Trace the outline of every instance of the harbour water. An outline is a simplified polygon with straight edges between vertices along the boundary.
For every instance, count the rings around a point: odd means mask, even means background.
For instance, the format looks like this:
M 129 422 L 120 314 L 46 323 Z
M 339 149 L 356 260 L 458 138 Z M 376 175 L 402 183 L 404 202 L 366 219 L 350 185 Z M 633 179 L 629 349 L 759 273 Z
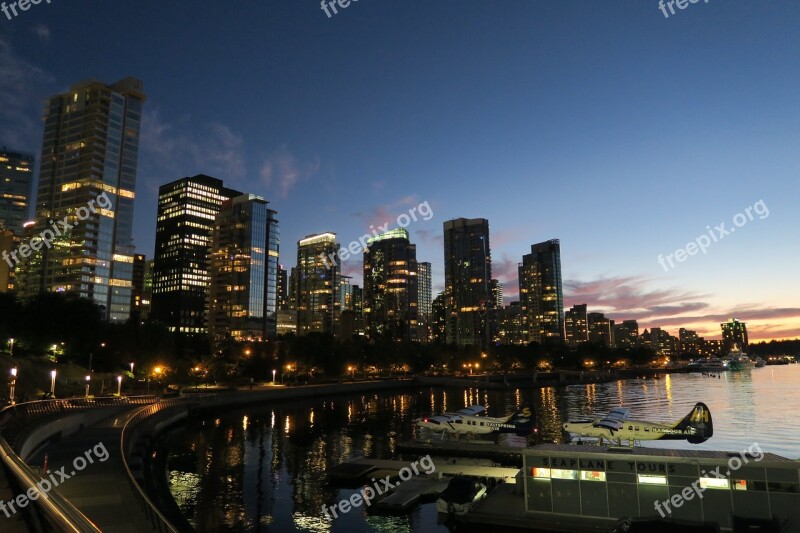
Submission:
M 601 384 L 523 390 L 429 389 L 309 400 L 238 410 L 213 419 L 194 421 L 173 430 L 167 437 L 169 487 L 183 514 L 198 531 L 449 531 L 437 522 L 435 503 L 425 503 L 406 516 L 380 516 L 358 507 L 333 521 L 324 519 L 321 508 L 348 497 L 355 491 L 327 486 L 324 478 L 329 467 L 357 457 L 395 458 L 397 444 L 414 437 L 413 418 L 479 403 L 487 406 L 489 416 L 502 416 L 525 402 L 534 405 L 543 438 L 563 443 L 562 425 L 566 418 L 604 413 L 619 405 L 631 408 L 633 418 L 672 423 L 684 417 L 699 400 L 709 405 L 714 421 L 715 436 L 700 446 L 678 441 L 650 442 L 645 446 L 738 451 L 757 443 L 764 451 L 800 459 L 800 419 L 795 412 L 800 401 L 800 364 L 724 373 L 715 378 L 696 374 L 663 375 L 660 379 L 637 379 Z M 524 446 L 524 439 L 508 435 L 501 437 L 504 445 Z

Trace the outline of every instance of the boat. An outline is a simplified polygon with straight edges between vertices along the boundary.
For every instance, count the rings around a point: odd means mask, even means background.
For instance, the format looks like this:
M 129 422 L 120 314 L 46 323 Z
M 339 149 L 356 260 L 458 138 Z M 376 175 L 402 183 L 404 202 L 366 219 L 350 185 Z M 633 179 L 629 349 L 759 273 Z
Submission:
M 437 512 L 445 514 L 465 515 L 473 506 L 486 497 L 487 493 L 487 486 L 472 478 L 458 475 L 452 478 L 447 487 L 440 495 L 437 501 Z
M 754 361 L 755 367 L 757 368 L 761 368 L 765 366 L 766 366 L 767 362 L 762 358 L 758 356 L 755 356 Z
M 723 361 L 727 361 L 727 366 L 729 370 L 734 370 L 734 371 L 754 368 L 756 365 L 754 361 L 745 353 L 740 350 L 738 346 L 734 346 L 731 352 L 723 358 Z
M 722 359 L 713 357 L 709 358 L 702 358 L 691 362 L 686 366 L 688 368 L 700 371 L 723 371 L 728 370 L 728 362 Z

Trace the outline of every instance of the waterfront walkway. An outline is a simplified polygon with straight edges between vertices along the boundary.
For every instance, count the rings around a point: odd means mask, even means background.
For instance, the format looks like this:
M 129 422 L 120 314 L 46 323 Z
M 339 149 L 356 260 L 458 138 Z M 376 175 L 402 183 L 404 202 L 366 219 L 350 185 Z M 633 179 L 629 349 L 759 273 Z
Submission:
M 0 512 L 0 531 L 11 533 L 27 533 L 29 529 L 26 524 L 22 513 L 16 513 L 7 518 L 4 513 Z M 0 464 L 0 499 L 4 502 L 8 502 L 16 498 L 18 493 L 12 489 L 7 471 L 4 466 Z
M 89 464 L 81 471 L 76 472 L 72 477 L 58 486 L 57 490 L 87 517 L 100 529 L 105 532 L 131 533 L 152 531 L 153 527 L 147 519 L 128 480 L 120 452 L 121 431 L 127 421 L 141 406 L 135 406 L 126 412 L 109 417 L 83 429 L 55 445 L 49 446 L 27 461 L 31 467 L 43 465 L 45 452 L 48 456 L 48 469 L 53 473 L 63 466 L 68 475 L 75 471 L 73 461 L 78 457 L 86 457 L 86 453 L 102 443 L 108 452 L 108 460 L 100 462 L 96 453 L 92 451 L 93 464 Z

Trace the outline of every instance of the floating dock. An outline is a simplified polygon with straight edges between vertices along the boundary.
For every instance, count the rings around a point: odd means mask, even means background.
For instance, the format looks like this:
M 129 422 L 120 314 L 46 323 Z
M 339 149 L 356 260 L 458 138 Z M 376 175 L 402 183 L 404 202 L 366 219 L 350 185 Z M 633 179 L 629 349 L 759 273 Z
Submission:
M 522 465 L 522 456 L 525 449 L 521 447 L 499 446 L 489 441 L 467 442 L 436 440 L 418 440 L 403 442 L 396 447 L 399 452 L 422 456 L 427 455 L 434 457 L 455 457 L 487 459 L 506 466 L 515 466 L 519 469 Z

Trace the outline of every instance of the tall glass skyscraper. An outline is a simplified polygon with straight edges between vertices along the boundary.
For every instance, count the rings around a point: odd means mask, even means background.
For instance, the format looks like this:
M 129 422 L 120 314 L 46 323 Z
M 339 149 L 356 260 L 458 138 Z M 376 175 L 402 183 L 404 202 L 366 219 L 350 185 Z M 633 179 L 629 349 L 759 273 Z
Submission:
M 4 229 L 13 231 L 16 235 L 21 235 L 24 223 L 28 221 L 30 204 L 32 199 L 34 158 L 32 154 L 14 151 L 1 147 L 0 152 L 0 230 Z
M 426 321 L 430 318 L 432 301 L 432 285 L 431 262 L 418 262 L 418 274 L 417 276 L 418 282 L 419 318 Z
M 44 247 L 28 259 L 25 293 L 29 295 L 42 291 L 71 293 L 92 300 L 103 308 L 107 320 L 124 321 L 130 317 L 133 262 L 132 227 L 142 106 L 145 99 L 142 82 L 134 78 L 126 78 L 110 85 L 91 80 L 73 85 L 68 92 L 51 97 L 46 105 L 42 154 L 36 209 L 36 234 L 63 220 L 71 227 L 64 227 L 51 248 Z M 89 211 L 88 206 L 100 204 L 97 197 L 106 194 L 111 207 Z
M 212 234 L 216 217 L 224 201 L 243 193 L 224 187 L 222 180 L 205 175 L 198 175 L 193 177 L 186 177 L 164 185 L 159 188 L 151 310 L 151 318 L 167 326 L 170 331 L 188 334 L 208 334 L 208 301 L 210 280 L 208 259 L 212 244 Z
M 389 338 L 395 340 L 418 340 L 418 284 L 416 246 L 410 243 L 408 231 L 401 228 L 389 231 L 368 240 L 368 245 L 363 254 L 364 300 L 364 314 L 368 335 L 372 338 Z
M 339 290 L 339 261 L 335 254 L 340 249 L 334 233 L 323 233 L 308 236 L 298 241 L 298 253 L 294 284 L 292 288 L 295 292 L 295 303 L 297 310 L 297 335 L 303 335 L 314 332 L 334 334 L 338 321 L 337 310 L 337 302 Z
M 447 301 L 446 334 L 447 343 L 462 346 L 470 345 L 488 347 L 491 339 L 491 317 L 495 301 L 491 293 L 492 268 L 489 239 L 489 224 L 487 219 L 470 219 L 460 218 L 444 222 L 444 240 L 445 292 Z
M 518 266 L 520 299 L 526 319 L 526 325 L 529 342 L 564 342 L 564 317 L 560 254 L 560 243 L 558 239 L 531 245 L 531 254 L 523 255 L 523 262 Z
M 238 196 L 223 203 L 214 225 L 212 248 L 210 258 L 210 289 L 209 332 L 213 340 L 220 341 L 228 337 L 238 340 L 249 340 L 258 341 L 275 338 L 277 334 L 277 298 L 278 260 L 280 240 L 277 212 L 268 208 L 268 202 L 257 196 L 249 194 Z

